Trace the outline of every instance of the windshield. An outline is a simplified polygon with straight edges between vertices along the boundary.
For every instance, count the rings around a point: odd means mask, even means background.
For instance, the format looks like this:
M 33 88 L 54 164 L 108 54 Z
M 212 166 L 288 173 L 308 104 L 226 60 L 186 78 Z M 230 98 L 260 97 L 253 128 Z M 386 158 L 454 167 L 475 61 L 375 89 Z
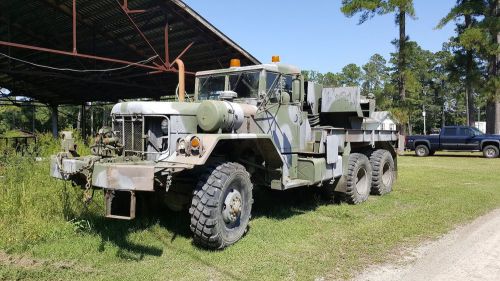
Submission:
M 258 72 L 244 72 L 240 73 L 237 73 L 229 75 L 229 80 L 230 90 L 235 92 L 238 94 L 238 98 L 258 98 L 259 83 L 260 73 Z
M 220 92 L 225 90 L 225 76 L 211 76 L 207 77 L 203 77 L 199 78 L 199 94 L 198 99 L 201 100 L 215 100 L 219 99 L 219 94 Z

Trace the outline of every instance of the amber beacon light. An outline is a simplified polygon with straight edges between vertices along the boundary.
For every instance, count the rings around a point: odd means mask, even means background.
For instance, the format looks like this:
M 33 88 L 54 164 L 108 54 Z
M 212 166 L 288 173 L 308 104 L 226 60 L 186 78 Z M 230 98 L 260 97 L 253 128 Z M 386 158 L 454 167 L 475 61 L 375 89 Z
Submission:
M 272 56 L 272 62 L 275 63 L 279 63 L 280 61 L 280 56 Z
M 230 63 L 230 67 L 240 67 L 241 65 L 241 63 L 239 59 L 231 59 Z

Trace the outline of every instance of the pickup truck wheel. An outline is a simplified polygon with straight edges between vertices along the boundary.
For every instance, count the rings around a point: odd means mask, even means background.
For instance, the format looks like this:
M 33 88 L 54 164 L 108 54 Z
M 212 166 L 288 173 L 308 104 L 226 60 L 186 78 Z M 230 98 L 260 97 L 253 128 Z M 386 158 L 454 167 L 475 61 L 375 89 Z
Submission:
M 357 153 L 352 153 L 349 157 L 348 170 L 346 175 L 346 190 L 345 197 L 346 201 L 350 204 L 358 204 L 363 202 L 367 200 L 370 193 L 371 188 L 372 174 L 372 170 L 370 162 L 367 156 L 363 154 Z
M 372 169 L 372 177 L 371 194 L 378 195 L 383 195 L 391 192 L 395 176 L 395 166 L 393 158 L 390 152 L 386 150 L 380 149 L 374 152 L 370 157 L 370 161 Z
M 425 157 L 429 155 L 429 148 L 425 145 L 418 145 L 415 149 L 415 154 L 420 157 Z
M 499 155 L 499 148 L 493 145 L 488 145 L 483 148 L 483 153 L 484 157 L 489 158 L 497 158 Z
M 250 179 L 250 175 L 243 166 L 237 163 L 227 162 L 223 162 L 211 167 L 208 170 L 201 178 L 194 192 L 191 206 L 189 210 L 191 217 L 190 228 L 194 235 L 194 242 L 202 246 L 213 249 L 222 249 L 238 241 L 245 233 L 247 229 L 251 215 L 251 209 L 253 201 L 252 190 L 253 186 Z

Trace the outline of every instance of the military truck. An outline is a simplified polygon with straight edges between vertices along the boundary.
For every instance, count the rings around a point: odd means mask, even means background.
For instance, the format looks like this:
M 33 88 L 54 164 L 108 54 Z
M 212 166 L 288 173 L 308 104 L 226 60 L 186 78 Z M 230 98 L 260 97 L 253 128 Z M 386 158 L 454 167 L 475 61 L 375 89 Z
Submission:
M 233 60 L 231 68 L 196 73 L 194 101 L 184 102 L 184 91 L 179 92 L 179 102 L 135 101 L 117 103 L 111 111 L 112 127 L 99 129 L 91 155 L 82 157 L 76 154 L 70 132 L 63 133 L 62 140 L 64 151 L 51 158 L 51 175 L 83 187 L 89 200 L 91 190 L 100 189 L 104 191 L 106 218 L 133 219 L 136 214 L 136 196 L 145 193 L 155 194 L 155 198 L 162 198 L 167 206 L 175 210 L 190 210 L 190 227 L 196 243 L 204 247 L 219 249 L 231 245 L 240 239 L 248 229 L 252 209 L 254 188 L 266 188 L 284 190 L 300 187 L 318 187 L 330 198 L 341 193 L 349 204 L 358 204 L 366 200 L 370 194 L 381 195 L 391 192 L 397 173 L 397 156 L 395 150 L 398 138 L 397 131 L 383 131 L 365 127 L 375 107 L 375 101 L 360 95 L 360 88 L 324 88 L 320 85 L 305 81 L 299 68 L 277 62 L 267 64 L 241 67 Z

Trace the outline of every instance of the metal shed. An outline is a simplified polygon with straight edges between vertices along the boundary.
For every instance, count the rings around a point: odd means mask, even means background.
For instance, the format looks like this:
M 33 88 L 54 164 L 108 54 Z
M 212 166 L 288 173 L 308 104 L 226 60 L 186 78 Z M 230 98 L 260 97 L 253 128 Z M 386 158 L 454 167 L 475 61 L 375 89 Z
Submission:
M 176 58 L 181 58 L 187 69 L 187 92 L 192 91 L 193 74 L 198 71 L 228 67 L 231 58 L 239 58 L 243 65 L 259 64 L 259 61 L 226 36 L 196 12 L 180 0 L 34 0 L 27 1 L 2 0 L 0 4 L 0 86 L 9 88 L 17 95 L 27 96 L 54 106 L 61 104 L 81 104 L 86 101 L 112 101 L 129 98 L 157 98 L 168 95 L 174 95 L 177 87 L 177 67 L 173 63 Z

